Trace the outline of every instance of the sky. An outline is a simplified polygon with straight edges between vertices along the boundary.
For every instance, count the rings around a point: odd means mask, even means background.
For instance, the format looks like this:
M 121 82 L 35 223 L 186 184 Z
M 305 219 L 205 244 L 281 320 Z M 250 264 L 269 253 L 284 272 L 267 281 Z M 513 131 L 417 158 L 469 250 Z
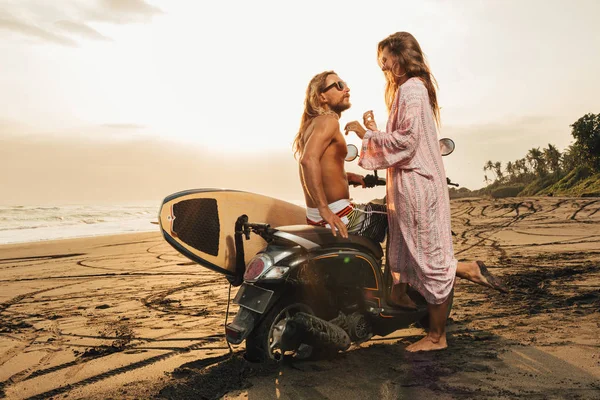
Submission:
M 572 141 L 569 125 L 587 113 L 600 113 L 600 29 L 597 24 L 600 2 L 594 0 L 374 1 L 369 3 L 349 1 L 223 1 L 215 2 L 148 0 L 0 0 L 0 204 L 133 203 L 158 201 L 179 189 L 215 187 L 252 191 L 291 201 L 303 201 L 291 145 L 298 128 L 307 84 L 314 74 L 333 68 L 350 86 L 352 107 L 343 113 L 340 124 L 361 118 L 364 111 L 373 110 L 379 126 L 384 128 L 387 117 L 383 96 L 385 82 L 376 60 L 376 44 L 391 33 L 407 30 L 419 40 L 439 85 L 442 125 L 438 135 L 454 139 L 457 151 L 444 159 L 448 177 L 472 190 L 484 186 L 483 165 L 488 160 L 506 162 L 523 157 L 530 148 L 553 144 L 563 151 Z M 350 190 L 357 201 L 383 196 L 383 188 Z M 356 164 L 347 163 L 347 171 L 364 173 Z M 347 142 L 360 145 L 359 138 L 348 136 Z

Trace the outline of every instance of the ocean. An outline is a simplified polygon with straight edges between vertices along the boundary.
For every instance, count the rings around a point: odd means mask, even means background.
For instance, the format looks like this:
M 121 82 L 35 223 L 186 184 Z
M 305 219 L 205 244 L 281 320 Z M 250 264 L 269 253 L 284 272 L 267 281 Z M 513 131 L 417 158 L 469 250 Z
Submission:
M 32 242 L 48 240 L 107 235 L 123 233 L 159 231 L 159 226 L 151 222 L 158 222 L 158 213 L 159 205 L 153 206 L 120 205 L 108 206 L 78 205 L 67 205 L 65 206 L 0 206 L 0 244 Z

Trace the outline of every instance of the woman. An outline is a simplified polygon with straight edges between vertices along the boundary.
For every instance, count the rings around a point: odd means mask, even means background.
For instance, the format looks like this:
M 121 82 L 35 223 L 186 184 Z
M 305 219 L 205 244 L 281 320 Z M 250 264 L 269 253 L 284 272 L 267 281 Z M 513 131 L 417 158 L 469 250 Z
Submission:
M 457 270 L 457 261 L 454 256 L 450 220 L 450 206 L 445 173 L 438 142 L 436 127 L 439 123 L 439 110 L 436 92 L 437 85 L 418 43 L 410 33 L 398 32 L 378 43 L 378 59 L 387 81 L 385 95 L 389 116 L 386 132 L 377 130 L 372 111 L 365 112 L 363 119 L 367 130 L 357 121 L 349 122 L 345 128 L 346 133 L 353 131 L 363 140 L 359 165 L 368 170 L 387 168 L 387 203 L 389 228 L 388 261 L 395 282 L 389 299 L 400 306 L 411 308 L 416 307 L 405 292 L 407 284 L 419 291 L 427 301 L 430 321 L 430 328 L 427 336 L 407 347 L 407 351 L 425 351 L 445 349 L 447 345 L 445 329 L 449 305 L 452 299 L 454 281 Z M 482 262 L 464 264 L 462 269 L 486 279 L 487 272 Z M 498 288 L 496 282 L 485 282 L 491 287 Z

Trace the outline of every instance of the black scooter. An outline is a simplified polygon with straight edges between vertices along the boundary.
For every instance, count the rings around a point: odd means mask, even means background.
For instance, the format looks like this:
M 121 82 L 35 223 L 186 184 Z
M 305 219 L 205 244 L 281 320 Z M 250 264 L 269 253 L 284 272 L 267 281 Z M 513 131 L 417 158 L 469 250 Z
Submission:
M 419 293 L 409 288 L 408 294 L 419 307 L 413 311 L 391 307 L 387 300 L 392 280 L 387 266 L 383 263 L 384 255 L 381 245 L 365 237 L 350 235 L 348 239 L 332 235 L 330 228 L 305 225 L 274 227 L 257 222 L 249 222 L 247 216 L 243 215 L 236 220 L 235 233 L 237 274 L 229 280 L 234 285 L 242 284 L 234 300 L 240 307 L 233 321 L 225 326 L 228 343 L 239 344 L 246 340 L 246 358 L 251 361 L 281 361 L 285 355 L 300 359 L 320 357 L 348 349 L 352 343 L 364 342 L 374 335 L 384 336 L 415 323 L 427 328 L 428 322 L 427 304 Z M 268 244 L 244 266 L 244 237 L 248 239 L 251 234 L 260 235 Z M 440 148 L 444 156 L 454 151 L 454 143 L 449 139 L 440 139 Z M 375 174 L 367 175 L 364 180 L 368 188 L 386 183 Z M 349 145 L 348 162 L 358 155 L 356 147 Z

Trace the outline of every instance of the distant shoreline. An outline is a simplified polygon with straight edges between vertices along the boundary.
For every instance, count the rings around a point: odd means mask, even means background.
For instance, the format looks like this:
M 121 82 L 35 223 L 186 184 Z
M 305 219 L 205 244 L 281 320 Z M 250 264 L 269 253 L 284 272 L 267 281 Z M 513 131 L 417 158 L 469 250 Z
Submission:
M 157 225 L 150 224 L 157 221 L 157 207 L 153 206 L 119 205 L 77 205 L 37 206 L 20 206 L 0 207 L 0 244 L 36 242 L 49 240 L 100 236 L 124 233 L 147 232 L 158 230 Z
M 19 245 L 41 243 L 59 242 L 73 240 L 87 239 L 91 239 L 105 237 L 119 236 L 152 233 L 154 234 L 159 233 L 159 228 L 142 231 L 123 232 L 105 233 L 94 234 L 75 236 L 70 236 L 58 238 L 51 238 L 34 240 L 16 241 L 12 242 L 0 243 L 0 251 L 4 246 Z
M 73 228 L 74 232 L 80 232 L 70 235 L 68 234 L 62 237 L 52 237 L 36 239 L 35 238 L 22 240 L 8 241 L 0 242 L 0 251 L 8 246 L 17 246 L 31 244 L 63 242 L 63 241 L 92 239 L 97 238 L 106 238 L 114 236 L 122 237 L 125 235 L 148 234 L 160 234 L 160 229 L 158 225 L 154 224 L 150 225 L 148 221 L 143 221 L 144 224 L 148 223 L 148 229 L 139 229 L 127 231 L 118 231 L 94 233 L 81 233 L 81 229 Z M 456 201 L 458 202 L 465 201 L 485 201 L 491 198 L 489 195 L 472 195 L 461 197 L 451 197 L 450 202 Z M 573 196 L 554 196 L 554 198 L 561 199 L 582 199 L 587 197 Z M 523 198 L 545 198 L 550 196 L 517 196 L 511 197 L 515 199 Z M 70 227 L 65 227 L 62 231 L 68 231 Z
M 2 254 L 0 261 L 6 260 L 11 258 L 10 254 L 14 251 L 26 249 L 31 252 L 31 258 L 36 256 L 35 249 L 48 249 L 57 246 L 63 249 L 67 249 L 89 243 L 111 243 L 117 241 L 126 240 L 134 238 L 139 239 L 154 238 L 161 233 L 158 231 L 136 232 L 130 232 L 98 235 L 92 236 L 85 236 L 65 238 L 41 240 L 35 241 L 7 243 L 0 244 L 0 251 Z

